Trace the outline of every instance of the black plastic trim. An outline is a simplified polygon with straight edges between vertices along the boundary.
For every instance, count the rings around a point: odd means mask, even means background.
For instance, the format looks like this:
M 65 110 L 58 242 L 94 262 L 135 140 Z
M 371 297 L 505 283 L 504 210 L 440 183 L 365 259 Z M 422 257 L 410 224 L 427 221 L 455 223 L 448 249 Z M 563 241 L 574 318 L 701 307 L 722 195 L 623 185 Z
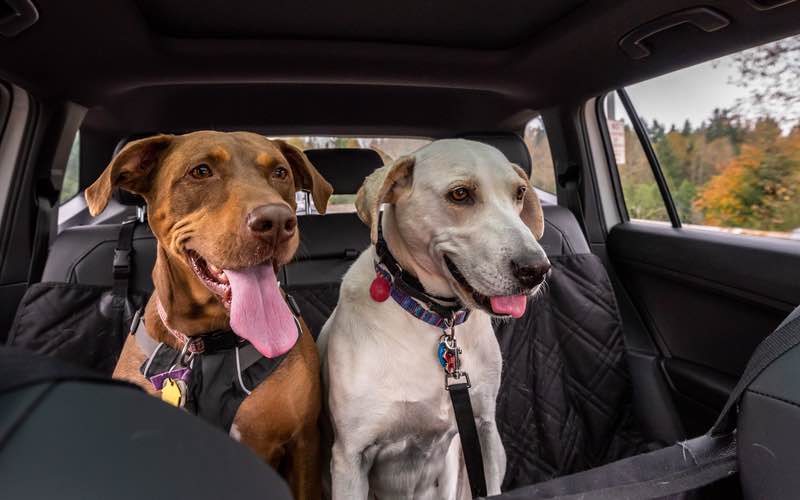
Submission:
M 29 0 L 0 0 L 10 11 L 0 18 L 0 35 L 7 37 L 13 37 L 17 35 L 30 27 L 38 21 L 39 15 L 37 10 L 33 3 Z
M 611 92 L 599 96 L 596 100 L 596 114 L 602 138 L 602 142 L 611 179 L 616 203 L 621 221 L 626 222 L 630 220 L 629 213 L 625 201 L 618 169 L 610 138 L 610 133 L 607 124 L 607 118 L 605 108 L 605 103 L 608 96 L 614 94 Z
M 797 0 L 746 0 L 749 5 L 755 9 L 759 11 L 766 11 L 778 8 L 795 2 Z
M 625 89 L 616 90 L 628 114 L 641 145 L 650 164 L 655 179 L 660 191 L 669 217 L 673 227 L 677 229 L 681 227 L 680 219 L 673 201 L 659 162 L 646 131 L 645 127 L 635 109 Z

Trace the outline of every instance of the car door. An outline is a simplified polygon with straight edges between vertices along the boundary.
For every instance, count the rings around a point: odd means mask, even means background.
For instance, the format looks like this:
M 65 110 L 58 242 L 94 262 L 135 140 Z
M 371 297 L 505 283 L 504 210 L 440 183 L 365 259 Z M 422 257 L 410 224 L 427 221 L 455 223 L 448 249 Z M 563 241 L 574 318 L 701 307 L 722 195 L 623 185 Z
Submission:
M 621 222 L 609 230 L 606 249 L 619 281 L 634 304 L 658 350 L 660 367 L 667 381 L 687 435 L 697 435 L 708 429 L 758 343 L 800 302 L 800 124 L 798 109 L 780 117 L 780 108 L 764 109 L 753 105 L 748 90 L 733 92 L 727 86 L 743 75 L 735 73 L 755 57 L 752 52 L 738 54 L 644 82 L 608 95 L 601 109 L 605 142 L 612 162 L 612 175 Z M 728 68 L 723 76 L 715 75 L 720 67 Z M 800 99 L 790 104 L 800 107 Z M 726 92 L 738 97 L 727 99 Z

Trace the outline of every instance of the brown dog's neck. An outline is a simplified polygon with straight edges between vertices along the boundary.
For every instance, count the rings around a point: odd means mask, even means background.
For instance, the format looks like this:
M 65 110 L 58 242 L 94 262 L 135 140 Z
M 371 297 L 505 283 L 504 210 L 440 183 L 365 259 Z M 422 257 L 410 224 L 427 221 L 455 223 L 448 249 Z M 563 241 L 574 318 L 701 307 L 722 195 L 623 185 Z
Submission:
M 152 275 L 155 288 L 146 309 L 145 319 L 148 332 L 156 339 L 171 345 L 176 342 L 174 337 L 168 333 L 160 318 L 156 304 L 160 300 L 166 314 L 166 320 L 170 327 L 187 336 L 196 336 L 216 330 L 229 329 L 229 316 L 223 305 L 198 279 L 185 261 L 172 256 L 159 243 L 156 262 Z
M 454 297 L 452 290 L 445 277 L 441 275 L 429 258 L 422 259 L 416 258 L 400 234 L 397 227 L 394 210 L 391 206 L 387 206 L 383 213 L 381 221 L 382 233 L 390 252 L 403 269 L 418 279 L 428 293 L 441 297 Z

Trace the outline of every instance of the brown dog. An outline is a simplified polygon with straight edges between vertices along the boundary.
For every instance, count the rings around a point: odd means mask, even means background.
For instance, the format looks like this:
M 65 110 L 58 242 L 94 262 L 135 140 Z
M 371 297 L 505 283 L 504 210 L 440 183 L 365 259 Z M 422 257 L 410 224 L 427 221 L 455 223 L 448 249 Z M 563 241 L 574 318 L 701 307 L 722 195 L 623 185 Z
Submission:
M 295 191 L 310 190 L 317 209 L 323 214 L 332 189 L 301 151 L 285 142 L 246 132 L 225 133 L 204 131 L 179 136 L 161 135 L 132 142 L 122 150 L 85 194 L 92 216 L 103 211 L 115 187 L 143 195 L 148 205 L 150 226 L 158 242 L 157 259 L 153 274 L 155 291 L 145 309 L 144 322 L 148 335 L 178 351 L 183 347 L 174 330 L 191 339 L 213 331 L 231 329 L 269 358 L 288 352 L 276 370 L 247 396 L 236 411 L 231 432 L 285 476 L 296 499 L 319 497 L 319 446 L 317 420 L 320 406 L 319 361 L 315 344 L 304 323 L 299 334 L 278 289 L 274 271 L 292 258 L 299 244 L 295 213 Z M 155 394 L 153 387 L 138 371 L 146 357 L 133 336 L 128 336 L 114 376 L 135 382 Z

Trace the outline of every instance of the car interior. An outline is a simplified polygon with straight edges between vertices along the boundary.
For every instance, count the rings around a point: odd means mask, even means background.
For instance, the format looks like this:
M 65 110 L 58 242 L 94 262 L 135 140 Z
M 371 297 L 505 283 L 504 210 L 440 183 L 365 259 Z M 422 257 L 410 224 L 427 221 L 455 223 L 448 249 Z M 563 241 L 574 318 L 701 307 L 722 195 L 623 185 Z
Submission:
M 537 185 L 547 225 L 540 243 L 555 266 L 548 290 L 521 320 L 494 324 L 505 362 L 497 422 L 509 457 L 504 492 L 577 473 L 705 434 L 714 423 L 759 344 L 800 304 L 800 242 L 793 240 L 708 231 L 682 224 L 650 143 L 641 143 L 664 199 L 670 222 L 655 223 L 630 216 L 607 122 L 608 95 L 617 95 L 637 130 L 638 114 L 623 89 L 639 82 L 800 33 L 800 2 L 789 0 L 566 0 L 478 2 L 280 2 L 153 0 L 98 1 L 0 0 L 0 342 L 80 363 L 86 346 L 67 325 L 50 325 L 59 332 L 28 345 L 23 331 L 35 312 L 31 287 L 40 283 L 64 283 L 106 289 L 113 287 L 115 254 L 123 222 L 135 219 L 129 288 L 146 298 L 151 292 L 157 241 L 148 228 L 144 199 L 118 189 L 106 213 L 92 219 L 81 194 L 128 141 L 159 133 L 248 130 L 270 137 L 316 137 L 322 146 L 305 148 L 308 158 L 346 201 L 354 196 L 365 176 L 385 163 L 385 153 L 369 146 L 369 140 L 466 138 L 494 146 L 533 177 L 548 168 L 553 187 Z M 370 242 L 368 227 L 349 208 L 321 215 L 311 209 L 299 214 L 300 251 L 278 276 L 282 287 L 293 296 L 315 338 L 336 305 L 342 275 Z M 697 498 L 792 498 L 789 482 L 778 496 L 763 496 L 763 476 L 735 475 L 694 492 Z M 526 125 L 536 118 L 545 129 L 551 161 L 537 162 L 525 140 Z M 762 425 L 784 439 L 797 433 L 767 412 Z M 73 196 L 63 197 L 70 161 L 79 164 Z M 108 376 L 114 362 L 86 366 Z

